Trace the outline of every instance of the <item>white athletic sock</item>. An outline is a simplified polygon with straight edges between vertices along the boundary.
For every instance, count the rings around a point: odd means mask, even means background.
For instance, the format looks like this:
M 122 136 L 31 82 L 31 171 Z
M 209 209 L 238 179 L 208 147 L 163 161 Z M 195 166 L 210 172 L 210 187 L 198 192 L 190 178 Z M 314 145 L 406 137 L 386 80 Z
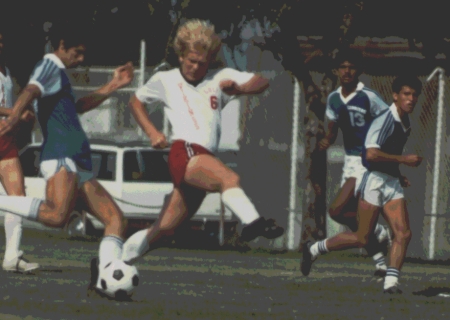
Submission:
M 254 206 L 250 200 L 241 188 L 231 188 L 224 191 L 221 197 L 224 204 L 240 219 L 242 223 L 247 225 L 256 220 L 260 217 Z
M 387 270 L 387 271 L 384 284 L 384 288 L 385 290 L 397 284 L 398 284 L 398 280 L 400 272 L 398 269 L 391 267 L 390 266 Z
M 149 249 L 149 244 L 147 239 L 148 229 L 144 229 L 139 231 L 135 233 L 129 238 L 127 240 L 124 244 L 122 254 L 122 260 L 126 262 L 132 263 L 138 258 L 144 255 Z
M 19 255 L 19 251 L 22 234 L 22 218 L 17 215 L 9 213 L 5 213 L 4 219 L 5 233 L 6 242 L 5 245 L 5 250 L 4 261 L 10 261 L 17 258 Z
M 325 240 L 318 241 L 313 244 L 310 248 L 310 252 L 313 257 L 314 258 L 322 254 L 329 252 L 327 247 L 326 244 L 326 240 L 328 239 L 323 239 Z
M 39 210 L 40 205 L 43 200 L 41 199 L 29 197 L 19 196 L 0 196 L 0 210 L 4 211 L 20 216 L 29 220 L 36 221 L 38 216 Z
M 99 268 L 103 268 L 110 262 L 114 260 L 120 260 L 122 255 L 123 239 L 118 236 L 112 235 L 107 235 L 102 238 L 99 249 Z
M 387 270 L 387 268 L 386 261 L 384 256 L 381 252 L 376 254 L 372 257 L 375 262 L 376 266 L 377 269 L 382 270 Z

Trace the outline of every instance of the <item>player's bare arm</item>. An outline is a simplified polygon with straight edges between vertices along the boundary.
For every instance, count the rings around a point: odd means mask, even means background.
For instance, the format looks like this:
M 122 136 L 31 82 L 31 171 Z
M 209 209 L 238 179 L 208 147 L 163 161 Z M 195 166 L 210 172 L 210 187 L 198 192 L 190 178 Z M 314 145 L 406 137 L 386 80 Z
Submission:
M 366 156 L 367 161 L 372 162 L 393 162 L 402 164 L 413 167 L 416 167 L 420 165 L 423 159 L 423 158 L 417 155 L 396 155 L 388 154 L 384 152 L 377 148 L 368 148 Z
M 23 115 L 28 119 L 29 113 L 24 115 L 24 112 L 34 99 L 38 98 L 41 94 L 40 88 L 33 84 L 28 84 L 24 89 L 19 96 L 16 102 L 10 112 L 10 113 L 6 119 L 0 122 L 0 136 L 2 136 L 13 129 L 15 125 L 16 125 Z
M 329 148 L 336 140 L 338 133 L 338 131 L 339 127 L 335 121 L 330 121 L 328 122 L 327 131 L 325 137 L 319 141 L 319 150 L 325 150 Z
M 231 80 L 224 80 L 220 82 L 220 87 L 222 91 L 229 95 L 253 94 L 257 94 L 262 92 L 266 90 L 269 86 L 269 80 L 260 75 L 255 75 L 247 82 L 239 86 L 235 81 Z
M 133 95 L 129 102 L 129 106 L 132 113 L 138 124 L 150 139 L 153 148 L 167 148 L 168 144 L 167 140 L 164 134 L 159 131 L 154 125 L 150 119 L 143 103 L 134 95 Z
M 93 109 L 97 107 L 109 97 L 113 93 L 119 89 L 124 87 L 131 83 L 134 77 L 133 73 L 134 69 L 132 64 L 129 62 L 122 66 L 117 68 L 114 72 L 113 79 L 108 83 L 96 91 L 84 97 L 79 99 L 76 104 L 77 112 L 80 113 L 84 113 Z

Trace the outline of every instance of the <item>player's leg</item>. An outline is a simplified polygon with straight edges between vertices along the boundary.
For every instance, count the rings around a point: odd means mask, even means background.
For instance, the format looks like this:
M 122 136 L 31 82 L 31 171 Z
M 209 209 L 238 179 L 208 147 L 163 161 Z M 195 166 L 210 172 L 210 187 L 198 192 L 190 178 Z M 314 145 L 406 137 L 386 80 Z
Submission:
M 332 219 L 339 223 L 347 226 L 353 231 L 357 231 L 356 211 L 357 207 L 357 203 L 354 196 L 355 190 L 356 178 L 350 177 L 344 182 L 337 195 L 333 201 L 329 208 L 329 214 Z
M 188 184 L 197 188 L 212 192 L 220 192 L 222 201 L 241 221 L 245 226 L 242 231 L 241 239 L 245 241 L 250 241 L 259 236 L 263 236 L 270 239 L 276 238 L 280 236 L 284 233 L 284 229 L 276 225 L 274 220 L 270 219 L 267 220 L 260 216 L 255 207 L 241 187 L 239 182 L 240 176 L 215 157 L 208 154 L 199 154 L 189 160 L 184 177 L 184 181 Z
M 121 210 L 104 187 L 95 179 L 93 179 L 93 173 L 78 171 L 80 177 L 81 185 L 79 192 L 79 196 L 83 203 L 86 211 L 93 215 L 101 221 L 105 227 L 104 231 L 104 235 L 100 243 L 99 254 L 99 263 L 101 268 L 113 260 L 121 258 L 124 239 L 123 233 L 126 225 L 126 221 Z
M 171 236 L 180 225 L 185 221 L 191 218 L 198 210 L 206 195 L 205 191 L 183 184 L 182 184 L 174 189 L 169 199 L 157 220 L 150 228 L 136 232 L 125 242 L 123 252 L 122 259 L 127 262 L 132 263 L 137 259 L 149 251 L 158 248 L 158 241 L 166 236 Z
M 389 201 L 384 207 L 384 214 L 393 232 L 394 237 L 389 256 L 389 264 L 385 280 L 384 287 L 385 292 L 392 293 L 402 293 L 398 288 L 398 279 L 404 260 L 409 242 L 411 238 L 411 233 L 408 213 L 405 200 L 401 198 Z
M 27 196 L 0 196 L 0 210 L 12 213 L 33 221 L 37 221 L 49 227 L 60 228 L 64 226 L 74 208 L 78 191 L 78 179 L 76 173 L 72 172 L 71 165 L 69 159 L 61 159 L 57 160 L 52 160 L 44 161 L 41 165 L 41 170 L 46 181 L 46 199 L 44 200 Z
M 5 213 L 4 223 L 5 227 L 5 235 L 6 239 L 4 260 L 2 266 L 4 271 L 29 272 L 39 268 L 39 264 L 29 262 L 23 258 L 23 252 L 20 251 L 20 246 L 22 235 L 22 217 L 9 213 Z M 15 151 L 11 157 L 5 156 L 0 162 L 0 179 L 5 190 L 8 195 L 19 196 L 25 196 L 24 177 L 16 149 L 12 150 Z

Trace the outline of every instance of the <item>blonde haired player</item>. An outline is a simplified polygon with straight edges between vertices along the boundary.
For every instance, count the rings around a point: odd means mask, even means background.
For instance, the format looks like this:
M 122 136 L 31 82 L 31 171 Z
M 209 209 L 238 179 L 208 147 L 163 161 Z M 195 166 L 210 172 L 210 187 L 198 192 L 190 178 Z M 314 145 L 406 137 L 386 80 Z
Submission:
M 171 235 L 181 223 L 195 214 L 203 200 L 207 192 L 220 192 L 222 201 L 245 225 L 241 234 L 241 240 L 249 241 L 259 236 L 263 236 L 270 239 L 282 236 L 284 229 L 276 225 L 274 220 L 267 220 L 260 216 L 252 203 L 241 188 L 239 182 L 239 176 L 213 155 L 219 144 L 221 129 L 221 110 L 232 95 L 260 93 L 268 87 L 268 80 L 258 75 L 227 68 L 219 70 L 209 70 L 210 62 L 214 59 L 222 43 L 214 31 L 214 26 L 205 21 L 197 20 L 189 20 L 178 29 L 174 42 L 174 47 L 179 59 L 180 67 L 167 71 L 157 72 L 145 85 L 138 89 L 130 101 L 130 108 L 139 125 L 147 135 L 155 148 L 166 148 L 169 144 L 167 138 L 164 134 L 157 130 L 149 118 L 144 105 L 158 100 L 164 103 L 166 113 L 172 126 L 172 142 L 168 162 L 174 188 L 167 206 L 161 213 L 157 221 L 149 228 L 136 233 L 128 239 L 123 249 L 123 261 L 132 261 L 141 256 L 154 247 L 157 240 L 164 236 Z

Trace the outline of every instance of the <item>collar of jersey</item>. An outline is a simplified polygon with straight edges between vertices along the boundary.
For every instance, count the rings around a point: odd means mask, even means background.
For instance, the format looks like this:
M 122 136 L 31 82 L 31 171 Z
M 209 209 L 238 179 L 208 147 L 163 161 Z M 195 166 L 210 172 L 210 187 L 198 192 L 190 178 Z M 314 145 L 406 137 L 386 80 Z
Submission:
M 356 87 L 355 91 L 345 98 L 343 97 L 342 92 L 342 87 L 340 87 L 339 86 L 338 91 L 340 95 L 341 100 L 346 104 L 356 95 L 358 91 L 361 91 L 364 87 L 364 83 L 360 82 L 359 82 Z
M 46 58 L 52 60 L 59 68 L 64 69 L 65 69 L 65 66 L 59 57 L 52 53 L 51 53 L 44 55 L 44 59 Z
M 396 103 L 392 103 L 391 107 L 390 105 L 390 110 L 392 114 L 395 121 L 400 123 L 401 124 L 404 131 L 406 132 L 409 128 L 406 128 L 401 120 L 400 116 L 399 116 L 397 108 L 395 104 Z

